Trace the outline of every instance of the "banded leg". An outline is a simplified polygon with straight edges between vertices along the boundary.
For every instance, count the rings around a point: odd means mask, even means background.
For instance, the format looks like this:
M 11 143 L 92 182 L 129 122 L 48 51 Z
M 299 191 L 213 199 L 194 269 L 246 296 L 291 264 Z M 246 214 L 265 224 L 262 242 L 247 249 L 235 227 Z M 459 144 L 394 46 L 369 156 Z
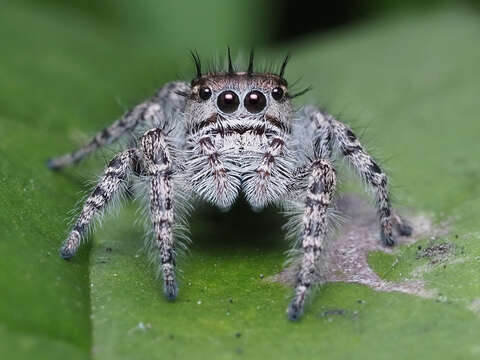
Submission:
M 164 284 L 164 292 L 167 299 L 172 300 L 177 297 L 178 289 L 175 278 L 175 252 L 173 238 L 174 212 L 172 194 L 172 161 L 165 137 L 160 129 L 153 129 L 144 134 L 141 140 L 141 144 L 145 162 L 145 169 L 146 173 L 149 178 L 150 188 L 149 194 L 150 202 L 150 214 L 154 232 L 153 248 L 156 252 L 155 257 L 162 273 Z
M 50 169 L 57 170 L 78 162 L 96 150 L 117 140 L 124 135 L 131 131 L 147 118 L 150 116 L 154 116 L 160 109 L 159 105 L 154 103 L 146 102 L 137 106 L 128 112 L 121 118 L 95 135 L 87 144 L 79 149 L 67 154 L 47 160 L 47 165 Z
M 166 85 L 154 96 L 150 99 L 136 106 L 125 114 L 118 120 L 95 135 L 86 145 L 79 149 L 70 153 L 54 158 L 47 160 L 47 166 L 51 169 L 57 170 L 78 162 L 86 156 L 106 145 L 113 143 L 123 136 L 131 133 L 138 127 L 144 124 L 154 127 L 162 126 L 165 121 L 165 113 L 170 111 L 175 107 L 180 108 L 186 99 L 176 93 L 185 90 L 186 84 L 179 82 L 173 82 Z
M 335 172 L 332 166 L 327 160 L 320 159 L 313 162 L 308 180 L 307 194 L 306 194 L 304 214 L 302 221 L 302 237 L 301 248 L 303 253 L 302 257 L 300 270 L 298 274 L 294 297 L 287 310 L 288 315 L 290 320 L 298 320 L 302 314 L 306 298 L 310 288 L 314 281 L 317 274 L 317 269 L 321 253 L 325 250 L 325 243 L 328 231 L 327 212 L 335 191 L 336 179 Z
M 395 242 L 393 231 L 394 224 L 402 235 L 411 235 L 411 228 L 398 217 L 394 218 L 391 207 L 386 174 L 382 171 L 380 167 L 365 150 L 353 132 L 344 124 L 336 120 L 333 116 L 314 107 L 309 107 L 305 109 L 305 113 L 311 120 L 317 134 L 314 140 L 315 152 L 325 153 L 334 149 L 338 151 L 356 171 L 359 175 L 372 190 L 375 196 L 377 210 L 380 221 L 380 230 L 382 242 L 388 246 L 393 246 Z
M 126 180 L 132 169 L 137 162 L 137 155 L 135 150 L 127 150 L 113 158 L 108 165 L 101 179 L 96 187 L 85 203 L 77 221 L 60 251 L 60 255 L 65 259 L 71 258 L 76 252 L 81 242 L 88 230 L 94 217 L 100 215 L 112 201 L 112 198 L 123 190 L 126 184 Z
M 338 121 L 331 119 L 333 138 L 340 151 L 361 177 L 372 189 L 375 195 L 376 204 L 380 222 L 380 230 L 382 242 L 387 246 L 391 246 L 395 245 L 395 240 L 393 234 L 393 220 L 386 175 L 379 166 L 363 148 L 358 139 L 348 127 Z

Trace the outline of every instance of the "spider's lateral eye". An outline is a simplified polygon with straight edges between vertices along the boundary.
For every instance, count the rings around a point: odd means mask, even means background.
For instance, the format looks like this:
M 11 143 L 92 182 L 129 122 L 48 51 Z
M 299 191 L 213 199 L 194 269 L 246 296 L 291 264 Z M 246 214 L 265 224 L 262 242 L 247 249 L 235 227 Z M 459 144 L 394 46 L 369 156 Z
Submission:
M 266 99 L 265 95 L 261 92 L 257 90 L 253 90 L 246 95 L 244 101 L 244 105 L 247 110 L 252 113 L 258 113 L 262 111 L 265 107 L 266 105 Z
M 279 101 L 283 98 L 284 92 L 282 88 L 278 87 L 277 87 L 273 89 L 271 93 L 272 97 L 277 101 Z
M 232 91 L 228 90 L 224 91 L 218 96 L 217 101 L 217 105 L 222 112 L 227 113 L 232 113 L 236 111 L 239 105 L 239 99 L 236 93 Z
M 212 93 L 211 89 L 207 87 L 201 87 L 199 91 L 199 95 L 202 100 L 207 100 L 211 97 Z

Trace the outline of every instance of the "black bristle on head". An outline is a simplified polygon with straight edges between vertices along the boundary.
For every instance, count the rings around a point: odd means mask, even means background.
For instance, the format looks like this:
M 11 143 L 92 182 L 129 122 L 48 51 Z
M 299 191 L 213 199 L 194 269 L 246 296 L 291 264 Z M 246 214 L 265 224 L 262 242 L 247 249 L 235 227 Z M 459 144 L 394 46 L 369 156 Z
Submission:
M 186 92 L 178 90 L 179 91 L 175 91 L 175 94 L 180 95 L 178 96 L 189 97 L 190 95 L 190 94 Z
M 191 53 L 196 69 L 197 74 L 197 78 L 201 78 L 202 77 L 201 62 L 199 55 L 197 51 L 191 51 Z
M 289 98 L 292 99 L 300 96 L 303 95 L 308 92 L 312 90 L 312 87 L 310 86 L 294 94 L 288 95 Z
M 247 73 L 248 75 L 252 75 L 254 71 L 254 49 L 252 48 L 250 52 L 250 55 L 248 68 Z
M 228 61 L 228 73 L 231 75 L 235 73 L 235 71 L 232 63 L 231 54 L 230 46 L 227 47 Z
M 281 67 L 279 74 L 279 76 L 283 78 L 284 73 L 285 71 L 286 65 L 287 65 L 290 58 L 290 54 L 288 52 L 284 59 L 282 64 Z

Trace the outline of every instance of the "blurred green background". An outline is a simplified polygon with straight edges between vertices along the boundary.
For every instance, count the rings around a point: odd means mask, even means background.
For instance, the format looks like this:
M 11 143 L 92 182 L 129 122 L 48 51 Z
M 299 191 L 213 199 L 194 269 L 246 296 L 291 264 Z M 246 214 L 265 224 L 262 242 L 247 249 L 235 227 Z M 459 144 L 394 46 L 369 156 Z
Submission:
M 3 1 L 0 8 L 0 359 L 148 359 L 317 358 L 340 359 L 477 359 L 480 355 L 480 285 L 479 280 L 480 260 L 480 184 L 478 95 L 480 91 L 479 7 L 476 1 L 431 0 L 415 1 L 348 1 L 317 3 L 318 10 L 305 1 L 176 1 L 81 0 Z M 273 208 L 254 215 L 242 204 L 226 214 L 205 207 L 192 216 L 192 252 L 183 265 L 182 293 L 174 305 L 166 302 L 143 253 L 141 228 L 135 223 L 137 204 L 130 204 L 115 217 L 110 217 L 74 260 L 67 263 L 57 257 L 57 250 L 66 234 L 73 210 L 112 153 L 108 151 L 62 173 L 52 173 L 43 166 L 47 157 L 69 151 L 166 82 L 176 79 L 187 79 L 194 74 L 188 52 L 197 48 L 203 59 L 222 58 L 227 44 L 238 54 L 246 54 L 252 45 L 258 50 L 258 62 L 277 63 L 288 50 L 294 54 L 286 78 L 315 88 L 295 104 L 319 103 L 364 134 L 363 138 L 392 176 L 396 204 L 427 214 L 438 224 L 449 222 L 449 234 L 441 237 L 464 251 L 438 267 L 418 258 L 415 248 L 429 243 L 427 237 L 413 246 L 401 246 L 395 254 L 374 253 L 369 259 L 371 267 L 387 279 L 408 279 L 423 268 L 422 279 L 440 294 L 438 298 L 426 299 L 395 293 L 378 293 L 360 285 L 336 283 L 323 286 L 300 323 L 288 323 L 284 311 L 292 289 L 259 279 L 259 274 L 272 275 L 281 271 L 286 247 L 281 229 L 282 219 Z M 343 309 L 331 319 L 322 315 L 333 309 Z

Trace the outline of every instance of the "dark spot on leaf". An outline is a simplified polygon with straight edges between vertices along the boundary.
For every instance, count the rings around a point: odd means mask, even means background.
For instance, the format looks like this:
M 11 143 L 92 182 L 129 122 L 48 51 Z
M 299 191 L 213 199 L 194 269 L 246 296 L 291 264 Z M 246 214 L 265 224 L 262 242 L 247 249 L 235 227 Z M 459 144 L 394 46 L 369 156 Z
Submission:
M 422 250 L 420 246 L 416 256 L 417 259 L 425 258 L 430 260 L 430 264 L 434 265 L 445 261 L 452 255 L 454 254 L 455 250 L 455 244 L 446 241 L 440 243 L 436 243 L 432 241 L 427 247 Z
M 338 315 L 342 316 L 346 315 L 346 310 L 342 309 L 331 309 L 324 311 L 321 315 L 322 317 L 326 317 L 334 315 Z

